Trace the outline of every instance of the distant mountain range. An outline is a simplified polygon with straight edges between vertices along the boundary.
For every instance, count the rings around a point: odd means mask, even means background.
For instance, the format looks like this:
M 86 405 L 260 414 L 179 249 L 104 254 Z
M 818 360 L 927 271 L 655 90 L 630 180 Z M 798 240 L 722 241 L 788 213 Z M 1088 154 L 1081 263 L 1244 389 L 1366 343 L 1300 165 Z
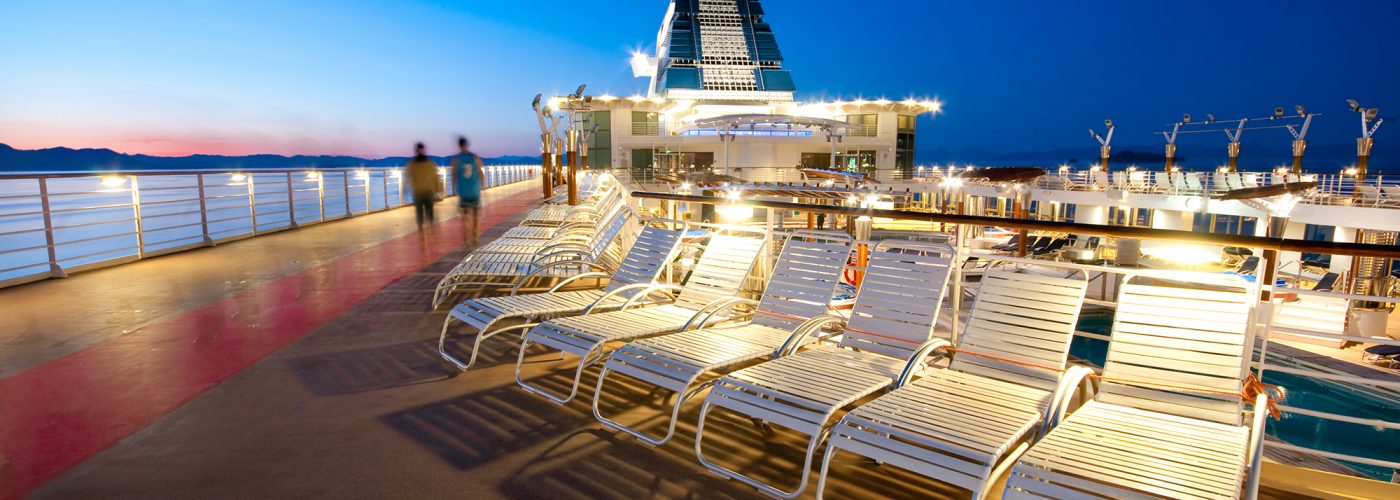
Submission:
M 370 159 L 348 156 L 311 156 L 251 155 L 243 156 L 197 155 L 174 157 L 123 154 L 107 149 L 75 149 L 62 147 L 33 150 L 20 150 L 0 143 L 0 172 L 43 171 L 171 170 L 196 169 L 286 169 L 352 167 L 388 167 L 405 165 L 408 157 L 391 157 Z M 503 156 L 483 159 L 484 163 L 490 165 L 521 164 L 538 164 L 540 160 L 538 156 Z M 446 157 L 432 157 L 439 163 L 448 162 Z

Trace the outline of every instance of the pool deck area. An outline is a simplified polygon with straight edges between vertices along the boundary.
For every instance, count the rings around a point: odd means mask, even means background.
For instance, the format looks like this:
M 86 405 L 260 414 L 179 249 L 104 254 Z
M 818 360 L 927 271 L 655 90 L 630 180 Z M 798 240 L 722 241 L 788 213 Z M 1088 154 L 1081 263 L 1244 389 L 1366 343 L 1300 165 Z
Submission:
M 600 426 L 591 415 L 591 392 L 562 407 L 519 389 L 514 380 L 516 336 L 488 342 L 478 367 L 451 378 L 436 354 L 436 339 L 446 313 L 428 308 L 437 280 L 472 249 L 506 231 L 540 200 L 538 184 L 529 182 L 488 190 L 479 239 L 464 238 L 458 219 L 450 218 L 419 234 L 409 207 L 0 290 L 8 313 L 0 319 L 0 498 L 306 498 L 460 497 L 487 498 L 761 498 L 753 489 L 711 474 L 695 460 L 693 440 L 698 403 L 683 410 L 676 440 L 657 449 Z M 788 485 L 798 476 L 803 442 L 782 431 L 768 437 L 748 422 L 718 414 L 712 442 L 730 465 Z M 968 493 L 905 471 L 845 454 L 835 459 L 826 495 L 831 498 L 962 498 Z M 654 431 L 661 427 L 661 395 L 636 390 L 599 401 L 605 412 Z M 528 376 L 548 388 L 562 388 L 573 375 L 553 357 L 527 352 Z M 597 367 L 584 373 L 583 388 L 593 388 Z M 1260 496 L 1298 498 L 1283 492 L 1266 490 Z

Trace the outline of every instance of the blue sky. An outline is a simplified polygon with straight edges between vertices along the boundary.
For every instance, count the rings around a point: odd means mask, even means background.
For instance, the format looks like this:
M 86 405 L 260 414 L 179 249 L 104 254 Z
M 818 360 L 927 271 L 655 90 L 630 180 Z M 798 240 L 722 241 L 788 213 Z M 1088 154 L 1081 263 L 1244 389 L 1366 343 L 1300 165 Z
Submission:
M 467 133 L 485 154 L 534 154 L 537 130 L 527 104 L 535 93 L 562 93 L 586 81 L 592 93 L 642 93 L 646 81 L 630 77 L 627 52 L 653 43 L 665 0 L 589 2 L 410 2 L 330 1 L 132 2 L 27 1 L 7 4 L 0 29 L 0 141 L 19 147 L 98 147 L 157 154 L 226 153 L 401 155 L 418 139 L 445 153 L 454 134 Z M 1000 152 L 1093 146 L 1085 130 L 1114 118 L 1120 145 L 1158 145 L 1153 133 L 1185 112 L 1222 117 L 1264 116 L 1275 106 L 1302 105 L 1327 114 L 1314 123 L 1313 143 L 1350 144 L 1360 127 L 1343 102 L 1353 97 L 1389 116 L 1400 111 L 1400 69 L 1390 28 L 1400 21 L 1400 2 L 1202 1 L 1149 2 L 1045 1 L 959 2 L 915 1 L 852 2 L 769 0 L 764 4 L 803 98 L 936 96 L 945 102 L 944 115 L 920 122 L 919 150 L 979 148 Z M 1244 143 L 1288 144 L 1286 131 L 1247 132 Z M 1182 143 L 1224 143 L 1223 135 L 1183 137 Z

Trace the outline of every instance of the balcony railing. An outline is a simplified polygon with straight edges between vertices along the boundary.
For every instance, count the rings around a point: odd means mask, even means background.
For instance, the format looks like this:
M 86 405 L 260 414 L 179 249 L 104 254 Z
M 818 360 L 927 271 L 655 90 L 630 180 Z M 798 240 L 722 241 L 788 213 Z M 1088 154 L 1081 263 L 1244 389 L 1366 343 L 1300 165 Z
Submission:
M 222 171 L 218 170 L 0 174 L 0 287 L 17 284 L 130 261 L 403 206 L 411 202 L 400 168 Z M 485 188 L 531 179 L 539 173 L 539 166 L 486 166 Z M 451 182 L 441 182 L 447 196 L 453 195 Z M 446 181 L 447 171 L 444 167 L 439 174 Z
M 633 122 L 631 128 L 631 134 L 634 136 L 659 136 L 664 135 L 664 128 L 660 123 L 654 122 Z

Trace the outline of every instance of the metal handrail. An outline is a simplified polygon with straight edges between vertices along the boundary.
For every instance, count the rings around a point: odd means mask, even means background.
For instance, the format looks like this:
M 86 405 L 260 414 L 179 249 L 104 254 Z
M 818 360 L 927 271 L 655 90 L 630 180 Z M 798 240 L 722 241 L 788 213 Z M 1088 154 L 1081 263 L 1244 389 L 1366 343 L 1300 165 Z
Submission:
M 356 216 L 403 206 L 410 202 L 401 168 L 356 168 L 300 169 L 74 171 L 62 172 L 0 173 L 0 187 L 6 190 L 0 199 L 15 206 L 0 207 L 0 219 L 6 222 L 4 235 L 14 247 L 0 250 L 0 288 L 52 277 L 64 277 L 69 270 L 98 268 L 147 257 Z M 541 168 L 533 165 L 485 166 L 484 188 L 535 179 Z M 438 172 L 444 197 L 456 194 L 445 169 Z

